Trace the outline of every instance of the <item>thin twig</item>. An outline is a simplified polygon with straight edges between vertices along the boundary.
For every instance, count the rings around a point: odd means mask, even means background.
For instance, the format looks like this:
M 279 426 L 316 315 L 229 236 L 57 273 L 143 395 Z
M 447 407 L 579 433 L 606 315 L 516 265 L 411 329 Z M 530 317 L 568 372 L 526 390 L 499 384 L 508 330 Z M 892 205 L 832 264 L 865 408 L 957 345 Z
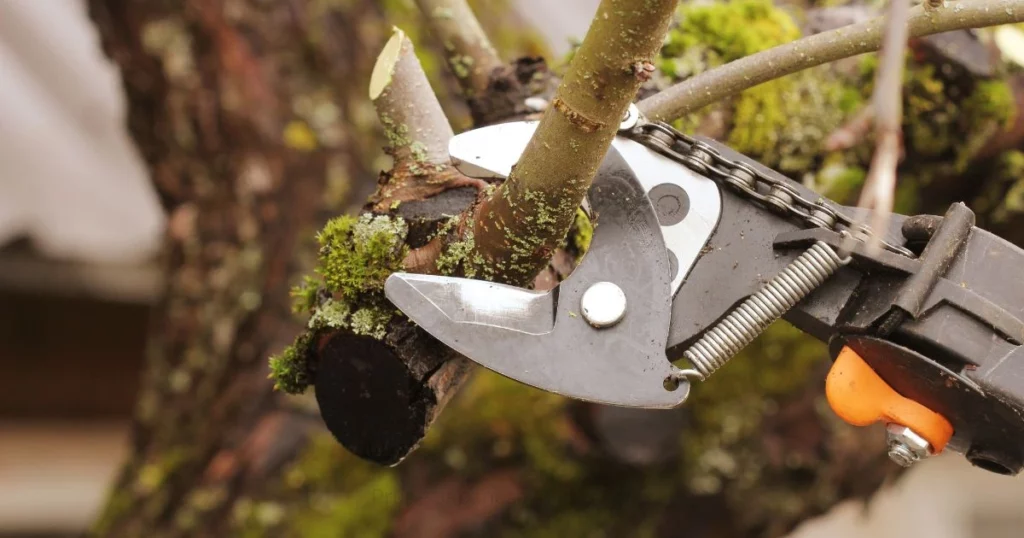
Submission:
M 476 97 L 485 93 L 490 82 L 491 74 L 503 64 L 466 0 L 416 0 L 417 5 L 426 17 L 432 32 L 445 48 L 446 61 L 468 97 Z
M 881 46 L 885 17 L 878 17 L 871 20 L 806 37 L 729 63 L 690 78 L 638 103 L 641 112 L 650 119 L 670 121 L 734 94 L 768 81 L 811 67 L 876 50 Z M 955 7 L 925 10 L 921 5 L 910 10 L 908 27 L 911 38 L 955 30 L 1024 22 L 1024 0 L 976 0 L 972 1 L 959 1 Z
M 868 252 L 879 249 L 880 237 L 885 233 L 893 205 L 896 182 L 896 173 L 902 142 L 902 77 L 905 61 L 908 33 L 906 22 L 909 10 L 909 0 L 890 0 L 887 26 L 872 98 L 875 130 L 876 146 L 869 171 L 857 206 L 873 210 L 870 219 L 871 233 L 867 242 Z

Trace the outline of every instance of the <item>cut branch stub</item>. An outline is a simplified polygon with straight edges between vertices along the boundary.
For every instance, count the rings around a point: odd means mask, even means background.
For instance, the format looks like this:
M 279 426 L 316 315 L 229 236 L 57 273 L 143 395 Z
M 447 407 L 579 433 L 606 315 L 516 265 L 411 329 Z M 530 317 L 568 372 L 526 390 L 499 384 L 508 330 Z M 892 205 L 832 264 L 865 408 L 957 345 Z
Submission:
M 454 135 L 447 119 L 430 86 L 428 79 L 415 55 L 412 43 L 400 29 L 395 28 L 392 36 L 381 51 L 372 73 L 369 88 L 369 96 L 375 107 L 396 162 L 412 162 L 437 166 L 449 163 L 447 143 Z
M 336 439 L 350 451 L 360 457 L 383 465 L 395 465 L 406 457 L 424 437 L 427 429 L 450 398 L 466 378 L 470 365 L 469 361 L 437 342 L 404 318 L 391 322 L 386 339 L 381 340 L 339 331 L 325 338 L 319 348 L 315 390 L 322 417 Z
M 403 202 L 426 199 L 452 188 L 473 187 L 479 190 L 487 186 L 484 182 L 463 176 L 451 164 L 448 152 L 448 143 L 454 134 L 418 60 L 411 42 L 400 29 L 395 28 L 392 36 L 379 55 L 371 77 L 369 92 L 389 144 L 388 150 L 395 160 L 392 170 L 382 175 L 381 186 L 371 199 L 374 211 L 386 212 Z

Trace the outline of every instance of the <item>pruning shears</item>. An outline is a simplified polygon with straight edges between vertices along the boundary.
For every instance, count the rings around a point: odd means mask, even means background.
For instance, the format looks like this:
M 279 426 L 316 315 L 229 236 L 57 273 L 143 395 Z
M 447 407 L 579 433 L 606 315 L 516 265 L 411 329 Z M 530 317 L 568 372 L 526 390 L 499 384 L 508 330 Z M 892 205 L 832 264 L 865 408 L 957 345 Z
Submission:
M 953 204 L 944 216 L 892 216 L 888 230 L 879 230 L 881 249 L 866 248 L 865 210 L 842 206 L 713 140 L 688 136 L 663 123 L 646 121 L 632 106 L 588 193 L 588 209 L 595 226 L 591 247 L 573 273 L 551 291 L 542 292 L 467 278 L 396 273 L 388 278 L 384 291 L 393 304 L 436 339 L 488 369 L 540 389 L 591 402 L 639 408 L 670 408 L 683 404 L 692 384 L 705 380 L 780 317 L 827 344 L 834 362 L 826 382 L 826 396 L 838 415 L 852 424 L 886 423 L 890 457 L 904 466 L 947 449 L 964 454 L 974 465 L 1002 474 L 1017 474 L 1024 462 L 1024 250 L 976 226 L 973 212 L 963 204 Z M 536 129 L 537 122 L 525 121 L 488 126 L 458 135 L 450 142 L 449 153 L 460 172 L 475 178 L 506 178 Z

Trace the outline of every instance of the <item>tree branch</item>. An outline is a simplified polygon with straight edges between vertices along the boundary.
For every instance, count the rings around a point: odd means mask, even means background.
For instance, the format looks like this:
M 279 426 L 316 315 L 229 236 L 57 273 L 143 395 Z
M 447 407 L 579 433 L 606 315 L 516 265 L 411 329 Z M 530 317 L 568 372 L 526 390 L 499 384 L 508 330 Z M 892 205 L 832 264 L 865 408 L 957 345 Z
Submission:
M 432 31 L 445 49 L 447 62 L 467 97 L 476 97 L 484 94 L 488 89 L 492 74 L 504 65 L 469 6 L 465 0 L 416 0 L 417 4 L 426 17 Z
M 652 60 L 660 48 L 677 4 L 677 0 L 656 0 L 640 3 L 629 0 L 603 0 L 582 44 L 576 53 L 550 107 L 545 112 L 535 133 L 510 176 L 496 192 L 478 207 L 473 228 L 475 269 L 487 278 L 521 284 L 528 282 L 547 262 L 551 254 L 563 239 L 584 196 L 617 131 L 619 123 L 641 84 L 649 75 Z
M 323 419 L 337 440 L 358 456 L 383 464 L 396 464 L 414 448 L 442 408 L 466 378 L 470 362 L 430 338 L 406 318 L 395 316 L 371 333 L 357 329 L 354 313 L 347 323 L 343 318 L 324 330 L 312 329 L 310 340 L 315 340 L 316 396 Z M 391 170 L 382 174 L 378 190 L 371 200 L 376 213 L 401 213 L 402 202 L 434 203 L 445 190 L 466 186 L 484 187 L 487 183 L 461 175 L 451 164 L 447 145 L 453 133 L 410 42 L 397 27 L 379 55 L 371 77 L 369 93 L 388 138 L 388 152 L 396 159 Z M 437 260 L 447 234 L 439 234 L 425 246 L 412 249 L 394 265 L 418 272 L 437 272 Z M 352 242 L 390 241 L 403 249 L 407 236 L 395 237 L 393 231 L 382 230 L 376 238 L 359 237 L 378 233 L 366 228 L 352 231 Z M 324 317 L 327 306 L 345 300 L 345 311 L 355 311 L 360 299 L 329 289 L 333 295 L 330 303 L 315 304 L 313 318 Z M 368 292 L 377 299 L 362 299 L 370 303 L 384 301 L 378 286 Z M 406 230 L 414 224 L 410 218 L 393 230 Z M 380 265 L 380 261 L 353 260 L 360 265 Z M 430 219 L 424 228 L 436 229 L 436 219 Z M 381 424 L 387 424 L 387 432 L 381 432 Z M 361 245 L 346 245 L 358 250 Z M 438 209 L 427 214 L 444 213 Z
M 887 26 L 872 98 L 872 106 L 875 112 L 876 145 L 869 171 L 858 202 L 859 207 L 872 209 L 870 227 L 877 231 L 884 230 L 893 208 L 896 180 L 896 171 L 902 147 L 902 78 L 908 35 L 906 22 L 909 9 L 909 0 L 890 0 Z M 872 232 L 867 241 L 869 250 L 876 250 L 880 243 L 880 235 Z
M 690 78 L 638 103 L 641 113 L 653 120 L 671 121 L 719 100 L 765 82 L 805 69 L 844 58 L 879 50 L 886 18 L 878 17 L 866 22 L 850 25 L 797 40 L 790 43 L 748 56 Z M 978 28 L 1024 21 L 1024 0 L 983 0 L 958 3 L 955 9 L 928 9 L 918 6 L 909 11 L 908 31 L 913 38 L 960 29 Z
M 413 160 L 427 164 L 443 164 L 449 161 L 447 145 L 454 133 L 443 111 L 415 54 L 412 43 L 400 29 L 395 28 L 393 34 L 379 55 L 371 76 L 369 88 L 369 96 L 385 129 L 390 151 L 397 161 Z

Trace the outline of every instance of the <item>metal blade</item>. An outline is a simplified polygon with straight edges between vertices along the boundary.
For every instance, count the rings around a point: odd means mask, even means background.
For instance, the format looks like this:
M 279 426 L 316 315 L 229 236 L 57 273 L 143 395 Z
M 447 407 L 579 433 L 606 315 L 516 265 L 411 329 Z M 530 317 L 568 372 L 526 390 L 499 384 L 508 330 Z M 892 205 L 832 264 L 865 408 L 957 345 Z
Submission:
M 520 158 L 536 129 L 538 122 L 530 121 L 497 124 L 461 133 L 452 138 L 449 143 L 449 153 L 456 168 L 465 175 L 477 178 L 506 178 Z
M 402 311 L 412 319 L 428 319 L 439 312 L 453 324 L 483 325 L 526 334 L 538 335 L 551 332 L 554 327 L 554 294 L 527 290 L 521 288 L 477 280 L 396 272 L 385 284 L 386 295 L 395 304 L 407 305 Z
M 539 293 L 467 279 L 393 273 L 385 285 L 385 295 L 413 321 L 443 343 L 489 369 L 538 388 L 579 399 L 613 405 L 669 409 L 685 401 L 689 387 L 685 381 L 673 391 L 665 389 L 664 380 L 679 371 L 665 357 L 670 305 L 670 264 L 654 210 L 630 168 L 614 150 L 604 162 L 590 193 L 598 223 L 590 250 L 573 273 L 551 293 Z M 618 323 L 598 330 L 584 319 L 581 304 L 583 293 L 601 281 L 613 282 L 625 296 L 625 314 Z

